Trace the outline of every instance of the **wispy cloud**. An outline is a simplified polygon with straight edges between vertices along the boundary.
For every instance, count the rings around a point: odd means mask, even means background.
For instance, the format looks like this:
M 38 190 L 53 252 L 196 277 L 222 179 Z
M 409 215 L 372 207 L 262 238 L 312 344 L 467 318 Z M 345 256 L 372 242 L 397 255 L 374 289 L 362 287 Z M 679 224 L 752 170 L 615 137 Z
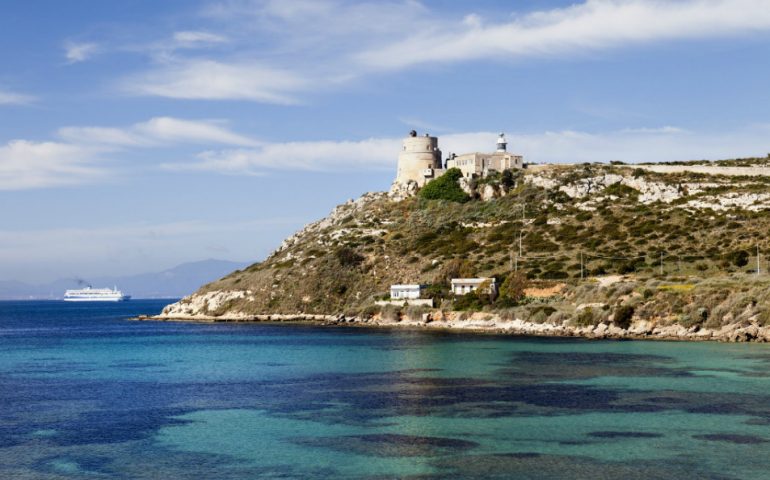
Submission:
M 261 174 L 268 170 L 344 171 L 350 169 L 366 170 L 377 169 L 385 169 L 394 164 L 394 156 L 399 150 L 399 139 L 368 139 L 360 141 L 321 141 L 274 143 L 265 144 L 257 149 L 230 149 L 204 152 L 198 155 L 195 161 L 187 163 L 172 163 L 163 165 L 164 169 L 177 171 L 188 170 L 213 171 L 226 174 Z
M 307 81 L 298 73 L 254 63 L 223 63 L 216 60 L 195 60 L 175 61 L 129 79 L 121 84 L 122 90 L 131 94 L 157 96 L 181 99 L 196 99 L 219 100 L 231 99 L 250 100 L 270 103 L 289 104 L 298 102 L 293 94 L 307 87 Z
M 177 47 L 186 48 L 198 47 L 208 45 L 226 43 L 228 39 L 224 36 L 202 31 L 180 31 L 174 33 L 173 38 Z
M 76 185 L 105 180 L 111 176 L 113 166 L 107 164 L 108 157 L 115 158 L 127 150 L 141 148 L 161 148 L 184 144 L 256 147 L 262 144 L 247 136 L 235 133 L 225 127 L 222 121 L 196 121 L 167 117 L 157 117 L 123 128 L 91 126 L 81 127 L 63 127 L 57 131 L 58 141 L 36 142 L 25 140 L 14 140 L 0 147 L 0 190 L 19 190 Z
M 100 48 L 98 44 L 87 42 L 83 43 L 73 42 L 66 42 L 64 46 L 66 60 L 67 58 L 68 63 L 76 63 L 85 61 L 89 59 L 99 52 Z
M 509 150 L 524 154 L 526 161 L 542 163 L 569 163 L 623 161 L 630 163 L 705 159 L 712 160 L 765 155 L 767 148 L 767 139 L 770 134 L 770 125 L 753 125 L 735 130 L 714 132 L 692 131 L 674 127 L 622 129 L 617 131 L 585 132 L 571 130 L 508 134 Z M 446 152 L 490 151 L 497 136 L 493 131 L 452 135 L 440 138 L 441 149 Z
M 587 52 L 660 41 L 745 35 L 770 29 L 770 9 L 766 0 L 686 0 L 675 2 L 640 0 L 589 0 L 584 3 L 556 9 L 538 11 L 514 18 L 511 22 L 485 24 L 476 16 L 436 29 L 423 30 L 402 40 L 357 54 L 356 58 L 372 69 L 399 69 L 432 63 L 458 62 L 482 59 L 508 59 L 551 56 Z
M 25 105 L 33 102 L 37 99 L 34 96 L 6 90 L 0 88 L 0 105 Z
M 117 147 L 153 147 L 183 143 L 208 144 L 221 144 L 235 146 L 256 146 L 260 143 L 246 136 L 235 133 L 222 126 L 221 122 L 205 121 L 196 121 L 167 117 L 155 117 L 145 122 L 137 123 L 131 126 L 123 128 L 103 127 L 64 127 L 58 130 L 59 136 L 69 142 L 78 144 L 112 146 Z
M 492 19 L 472 10 L 449 14 L 414 0 L 356 2 L 345 0 L 291 1 L 263 0 L 230 0 L 212 3 L 204 9 L 200 29 L 178 31 L 162 56 L 153 57 L 154 64 L 121 84 L 123 90 L 132 94 L 172 98 L 217 100 L 230 99 L 283 104 L 301 102 L 303 95 L 327 89 L 334 89 L 388 70 L 393 71 L 440 63 L 456 63 L 484 60 L 504 62 L 521 59 L 578 55 L 658 42 L 744 36 L 770 31 L 770 10 L 766 0 L 683 0 L 675 2 L 640 0 L 590 0 L 565 7 L 545 9 L 527 13 L 499 12 Z M 226 44 L 216 57 L 205 58 L 184 48 Z
M 97 165 L 97 151 L 81 146 L 55 142 L 33 142 L 22 140 L 14 140 L 5 145 L 0 147 L 0 190 L 18 190 L 82 184 L 106 177 L 106 171 Z
M 350 57 L 352 52 L 404 35 L 416 25 L 423 24 L 427 9 L 417 1 L 355 2 L 339 0 L 299 1 L 238 0 L 213 3 L 204 9 L 203 17 L 208 23 L 205 33 L 228 38 L 227 48 L 219 49 L 216 57 L 166 47 L 161 55 L 154 54 L 152 65 L 144 71 L 131 76 L 119 84 L 120 89 L 128 94 L 183 99 L 220 100 L 244 100 L 268 103 L 287 104 L 302 103 L 301 95 L 340 87 L 359 77 L 364 72 Z M 189 37 L 198 37 L 191 31 Z
M 541 163 L 562 163 L 607 162 L 611 160 L 622 160 L 628 162 L 716 159 L 764 155 L 770 130 L 770 125 L 756 125 L 737 130 L 724 132 L 694 132 L 675 127 L 627 129 L 594 133 L 569 130 L 537 133 L 514 133 L 508 135 L 509 150 L 524 154 L 526 161 Z M 226 174 L 245 174 L 258 175 L 274 170 L 296 170 L 346 172 L 353 171 L 395 171 L 401 140 L 397 138 L 373 138 L 357 141 L 327 141 L 276 143 L 266 143 L 258 148 L 212 150 L 204 152 L 189 162 L 166 163 L 161 166 L 167 170 L 180 171 L 196 170 Z M 469 132 L 440 136 L 440 146 L 444 154 L 494 150 L 498 132 Z

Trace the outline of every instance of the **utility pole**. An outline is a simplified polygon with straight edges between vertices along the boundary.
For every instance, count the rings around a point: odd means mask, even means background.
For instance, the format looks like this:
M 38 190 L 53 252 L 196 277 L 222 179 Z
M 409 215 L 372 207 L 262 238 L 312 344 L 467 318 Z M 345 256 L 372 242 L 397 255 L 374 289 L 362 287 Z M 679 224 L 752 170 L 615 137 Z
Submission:
M 518 256 L 515 256 L 515 264 L 514 271 L 518 272 Z
M 522 254 L 522 233 L 520 230 L 519 241 L 519 255 L 521 258 Z
M 663 253 L 661 250 L 660 255 L 660 274 L 662 277 L 663 273 Z

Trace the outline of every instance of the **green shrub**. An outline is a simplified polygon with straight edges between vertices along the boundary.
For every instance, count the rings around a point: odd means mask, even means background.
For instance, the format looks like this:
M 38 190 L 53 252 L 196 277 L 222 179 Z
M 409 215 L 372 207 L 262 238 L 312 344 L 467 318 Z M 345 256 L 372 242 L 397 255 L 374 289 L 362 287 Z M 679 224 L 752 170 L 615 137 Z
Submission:
M 359 265 L 364 259 L 364 257 L 360 255 L 354 250 L 348 247 L 342 247 L 338 248 L 335 252 L 335 256 L 343 267 L 351 267 Z
M 749 253 L 744 250 L 740 250 L 729 253 L 726 258 L 734 265 L 738 267 L 742 267 L 748 264 L 749 257 Z
M 583 309 L 578 312 L 575 319 L 575 323 L 579 326 L 587 326 L 594 325 L 596 320 L 595 315 L 592 308 L 588 307 Z
M 470 196 L 464 192 L 460 186 L 458 181 L 462 176 L 462 172 L 456 168 L 450 169 L 440 177 L 427 183 L 419 192 L 420 198 L 431 200 L 445 200 L 462 203 L 466 202 L 470 200 Z
M 456 297 L 453 303 L 453 309 L 459 311 L 479 311 L 488 303 L 488 295 L 478 295 L 476 291 L 460 296 Z
M 619 307 L 615 310 L 613 318 L 613 322 L 616 326 L 620 328 L 627 329 L 630 327 L 634 312 L 634 307 L 628 305 L 624 305 Z
M 505 299 L 506 301 L 510 301 L 515 304 L 524 298 L 524 291 L 529 284 L 527 277 L 521 272 L 512 272 L 505 279 L 499 289 L 500 299 Z
M 510 168 L 503 171 L 501 179 L 501 184 L 507 189 L 512 188 L 515 184 L 515 177 L 513 172 Z
M 586 211 L 581 211 L 581 212 L 576 215 L 575 214 L 575 219 L 579 221 L 584 222 L 592 219 L 594 215 L 590 212 Z
M 623 198 L 627 198 L 638 199 L 639 191 L 633 188 L 619 182 L 608 186 L 604 188 L 603 193 L 605 195 L 612 195 Z

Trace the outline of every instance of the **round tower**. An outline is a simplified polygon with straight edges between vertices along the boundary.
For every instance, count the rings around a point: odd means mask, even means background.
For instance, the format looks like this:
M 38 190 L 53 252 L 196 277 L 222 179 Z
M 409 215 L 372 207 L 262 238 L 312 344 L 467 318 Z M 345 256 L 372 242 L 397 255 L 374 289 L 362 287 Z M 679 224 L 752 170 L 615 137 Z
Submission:
M 398 159 L 398 168 L 396 182 L 405 184 L 410 181 L 414 181 L 420 186 L 424 185 L 427 181 L 433 178 L 436 169 L 442 169 L 441 160 L 441 152 L 438 147 L 438 138 L 430 136 L 427 134 L 418 137 L 416 132 L 412 130 L 407 137 L 403 139 L 403 146 Z
M 505 138 L 505 134 L 504 133 L 500 133 L 498 138 L 496 144 L 497 147 L 496 152 L 506 152 L 507 150 L 507 142 Z

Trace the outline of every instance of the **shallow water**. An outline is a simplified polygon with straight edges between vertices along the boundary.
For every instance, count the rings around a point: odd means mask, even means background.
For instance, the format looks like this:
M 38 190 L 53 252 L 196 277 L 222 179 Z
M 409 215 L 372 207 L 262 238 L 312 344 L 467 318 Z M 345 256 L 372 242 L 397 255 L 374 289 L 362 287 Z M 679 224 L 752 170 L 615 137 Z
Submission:
M 500 478 L 541 479 L 662 478 L 761 479 L 770 471 L 770 346 L 757 344 L 634 342 L 517 338 L 454 334 L 276 325 L 208 325 L 126 321 L 133 314 L 158 312 L 166 301 L 135 301 L 119 304 L 66 304 L 62 302 L 0 302 L 0 478 L 219 478 Z

